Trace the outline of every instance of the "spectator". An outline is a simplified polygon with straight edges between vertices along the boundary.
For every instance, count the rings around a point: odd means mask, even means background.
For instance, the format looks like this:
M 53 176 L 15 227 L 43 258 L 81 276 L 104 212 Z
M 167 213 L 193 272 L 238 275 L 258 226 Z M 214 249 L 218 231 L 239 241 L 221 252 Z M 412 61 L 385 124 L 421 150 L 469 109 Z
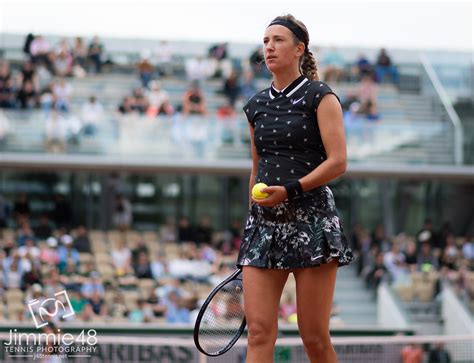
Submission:
M 73 57 L 68 44 L 67 40 L 63 39 L 61 42 L 58 50 L 53 62 L 53 70 L 55 75 L 61 77 L 68 77 L 72 75 L 73 67 Z
M 5 277 L 4 284 L 5 288 L 10 289 L 19 289 L 21 286 L 22 278 L 22 274 L 19 268 L 19 258 L 18 256 L 14 256 L 9 264 L 5 270 Z
M 186 242 L 190 242 L 194 240 L 194 236 L 193 229 L 190 224 L 189 219 L 184 216 L 180 218 L 178 225 L 178 242 L 182 243 Z
M 377 225 L 371 235 L 371 243 L 372 245 L 376 245 L 382 252 L 387 252 L 390 248 L 390 242 L 385 232 L 385 228 L 384 228 L 383 224 L 377 224 Z
M 357 98 L 360 106 L 357 112 L 366 116 L 372 119 L 377 118 L 377 103 L 378 89 L 377 85 L 373 80 L 373 78 L 369 75 L 364 75 L 358 87 L 357 92 Z
M 101 73 L 103 62 L 102 64 L 102 59 L 104 51 L 104 48 L 98 37 L 99 36 L 94 36 L 90 44 L 89 43 L 88 53 L 88 57 L 89 59 L 92 63 L 94 67 L 94 72 L 97 73 Z
M 17 94 L 17 100 L 21 109 L 31 109 L 36 107 L 38 103 L 38 96 L 34 88 L 32 81 L 24 81 L 20 89 Z
M 462 247 L 462 251 L 463 257 L 467 260 L 472 264 L 474 263 L 474 243 L 471 237 L 465 237 L 463 241 Z
M 322 61 L 323 69 L 323 80 L 326 82 L 333 82 L 331 81 L 339 82 L 343 79 L 344 75 L 345 60 L 342 55 L 338 51 L 336 47 L 332 47 L 329 51 L 324 57 Z
M 45 264 L 54 266 L 58 265 L 60 260 L 59 255 L 57 248 L 58 244 L 57 239 L 54 237 L 49 237 L 46 241 L 46 245 L 41 251 L 40 257 L 40 261 Z
M 141 252 L 138 257 L 138 261 L 137 262 L 134 266 L 135 276 L 138 278 L 146 278 L 148 279 L 153 278 L 150 262 L 147 254 L 143 252 Z
M 131 269 L 131 263 L 132 265 L 131 259 L 132 255 L 129 249 L 126 245 L 125 241 L 123 238 L 118 241 L 117 247 L 113 249 L 111 254 L 114 267 L 115 267 L 115 272 L 117 276 L 123 276 L 129 273 Z
M 27 220 L 23 220 L 25 221 L 22 221 L 19 229 L 17 232 L 17 245 L 20 247 L 26 245 L 26 240 L 31 239 L 35 240 L 35 237 L 33 231 L 30 226 L 30 225 Z
M 373 67 L 371 63 L 366 56 L 362 53 L 360 53 L 354 65 L 351 70 L 354 77 L 355 75 L 356 79 L 357 80 L 361 80 L 363 76 L 367 75 L 372 76 L 373 76 Z
M 434 347 L 430 349 L 429 354 L 428 363 L 451 363 L 451 358 L 450 354 L 445 348 L 444 343 L 440 342 L 436 343 Z
M 427 218 L 428 219 L 425 219 L 424 223 L 420 231 L 417 232 L 416 236 L 417 246 L 417 250 L 419 250 L 423 242 L 427 242 L 433 247 L 437 247 L 438 245 L 437 237 L 434 230 L 433 224 L 431 219 Z
M 113 219 L 114 226 L 120 230 L 127 230 L 131 226 L 133 217 L 132 215 L 132 211 L 130 203 L 122 194 L 118 194 L 116 198 Z
M 417 267 L 418 271 L 429 272 L 427 271 L 437 270 L 439 266 L 438 264 L 438 260 L 437 259 L 432 252 L 432 250 L 430 244 L 426 242 L 425 242 L 423 243 L 422 243 L 420 251 L 417 258 Z
M 183 97 L 183 102 L 182 109 L 184 115 L 195 114 L 203 115 L 207 115 L 207 111 L 204 96 L 197 82 L 193 82 L 190 87 L 186 92 Z
M 58 82 L 54 84 L 52 89 L 53 93 L 56 103 L 55 105 L 57 110 L 62 111 L 68 112 L 70 109 L 71 100 L 73 89 L 71 85 L 67 83 L 65 78 L 63 77 Z
M 209 216 L 203 216 L 200 220 L 195 232 L 195 241 L 198 246 L 203 243 L 207 243 L 210 244 L 212 240 L 213 229 L 212 228 L 211 224 L 211 220 Z
M 72 236 L 65 234 L 60 239 L 62 245 L 58 248 L 59 262 L 58 266 L 60 273 L 63 273 L 70 258 L 76 266 L 79 266 L 79 253 L 73 246 L 73 240 Z
M 98 102 L 96 97 L 93 95 L 89 97 L 88 102 L 83 105 L 81 110 L 81 114 L 83 126 L 83 130 L 84 134 L 88 136 L 92 136 L 96 134 L 104 114 L 104 110 L 102 104 Z
M 37 65 L 44 64 L 50 71 L 52 67 L 52 56 L 50 52 L 50 45 L 42 35 L 37 35 L 31 43 L 30 47 L 31 59 L 34 64 Z
M 144 299 L 139 299 L 138 298 L 136 307 L 131 310 L 128 314 L 128 318 L 131 323 L 142 323 L 149 322 L 151 321 L 153 317 L 153 313 Z
M 447 241 L 449 238 L 453 239 L 453 230 L 450 222 L 446 221 L 447 222 L 444 222 L 440 230 L 439 230 L 437 234 L 436 243 L 432 247 L 439 250 L 443 250 L 447 245 Z
M 105 301 L 102 296 L 98 291 L 94 291 L 88 299 L 88 303 L 85 307 L 86 312 L 88 310 L 92 311 L 93 314 L 97 316 L 104 317 L 106 314 L 106 306 Z
M 57 228 L 68 227 L 72 219 L 72 215 L 71 206 L 69 202 L 63 194 L 58 193 L 54 195 L 54 208 L 52 216 Z
M 79 73 L 84 74 L 86 67 L 88 52 L 83 40 L 81 37 L 76 37 L 75 40 L 72 52 L 73 58 L 73 63 L 75 68 L 74 72 L 77 77 L 78 73 L 77 69 L 80 69 Z
M 408 271 L 405 262 L 405 258 L 404 254 L 400 250 L 400 245 L 398 241 L 393 241 L 391 250 L 384 255 L 384 264 L 387 269 L 390 273 L 393 281 L 396 283 L 404 280 L 408 276 Z
M 50 112 L 53 108 L 55 104 L 55 98 L 53 92 L 53 84 L 48 84 L 45 88 L 41 90 L 39 98 L 40 107 L 44 113 L 46 119 L 50 118 Z
M 249 58 L 249 61 L 252 71 L 256 78 L 267 78 L 271 75 L 267 68 L 266 68 L 264 56 L 262 47 L 259 45 L 251 54 Z M 247 99 L 250 98 L 249 96 Z
M 39 260 L 40 256 L 40 250 L 35 244 L 35 240 L 32 238 L 26 238 L 25 243 L 26 244 L 20 247 L 19 247 L 17 252 L 19 257 L 23 258 L 28 256 L 32 258 L 32 259 L 36 261 Z
M 22 277 L 22 289 L 24 290 L 28 289 L 35 284 L 41 284 L 42 280 L 42 276 L 40 268 L 40 264 L 35 261 L 31 264 L 31 268 L 29 271 L 25 271 L 25 272 Z
M 406 245 L 404 253 L 405 257 L 405 261 L 411 273 L 417 271 L 417 257 L 418 259 L 416 248 L 416 243 L 412 241 L 408 241 Z
M 37 90 L 38 92 L 38 80 L 37 73 L 36 71 L 33 63 L 29 61 L 28 61 L 23 64 L 20 75 L 20 82 L 22 86 L 23 84 L 24 86 L 25 82 L 31 82 L 36 93 Z
M 28 56 L 29 59 L 31 56 L 31 44 L 35 38 L 35 37 L 32 33 L 28 33 L 25 39 L 25 41 L 23 47 L 23 53 Z
M 51 152 L 57 152 L 61 153 L 66 151 L 66 140 L 67 128 L 66 121 L 59 113 L 56 109 L 53 109 L 51 113 L 48 113 L 45 125 L 45 139 L 44 146 L 46 151 Z M 63 216 L 58 215 L 54 215 L 53 218 L 57 225 L 56 218 L 64 219 Z
M 83 317 L 83 313 L 88 302 L 88 300 L 83 297 L 78 290 L 68 290 L 68 295 L 70 299 L 71 306 L 75 313 L 77 315 L 82 318 Z
M 166 275 L 168 271 L 167 270 L 167 265 L 166 256 L 163 254 L 159 252 L 156 253 L 156 257 L 151 263 L 151 269 L 152 275 L 155 280 L 158 280 Z
M 229 68 L 229 64 L 226 60 L 228 56 L 227 51 L 227 43 L 220 43 L 215 45 L 210 48 L 208 53 L 211 64 L 214 70 L 212 77 L 216 78 L 225 77 L 230 74 L 231 68 L 231 64 Z
M 67 290 L 79 290 L 82 283 L 82 279 L 78 272 L 78 267 L 72 259 L 68 259 L 65 268 L 60 277 L 61 282 Z
M 171 49 L 168 42 L 163 39 L 155 49 L 155 55 L 157 70 L 160 76 L 170 76 L 173 72 L 172 56 Z
M 140 60 L 137 65 L 137 68 L 139 75 L 140 80 L 143 88 L 148 89 L 149 82 L 151 81 L 155 69 L 154 67 L 151 63 L 150 61 L 150 57 L 149 52 L 145 52 L 147 53 L 143 54 Z
M 76 236 L 74 240 L 74 246 L 80 254 L 81 253 L 91 253 L 91 243 L 88 235 L 87 230 L 83 225 L 79 225 L 76 231 Z
M 165 224 L 161 227 L 160 232 L 160 240 L 164 243 L 175 243 L 177 240 L 176 236 L 176 232 L 177 232 L 175 219 L 172 217 L 168 217 Z
M 84 282 L 81 288 L 81 292 L 82 294 L 85 298 L 89 298 L 95 293 L 102 297 L 105 295 L 105 289 L 101 279 L 99 273 L 93 270 L 90 274 L 89 278 Z
M 162 305 L 160 299 L 157 294 L 155 289 L 151 290 L 146 300 L 146 302 L 150 307 L 155 317 L 159 317 L 163 316 L 166 311 L 166 306 Z
M 377 81 L 381 83 L 383 82 L 386 74 L 389 74 L 393 83 L 398 86 L 399 82 L 399 76 L 397 68 L 393 65 L 391 59 L 384 48 L 381 49 L 377 57 L 376 65 L 375 69 Z
M 239 77 L 236 71 L 233 71 L 227 79 L 225 80 L 223 90 L 224 95 L 226 96 L 229 101 L 229 103 L 233 108 L 235 105 L 235 103 L 241 93 L 241 87 L 239 81 Z
M 15 93 L 12 75 L 10 70 L 10 66 L 7 61 L 3 61 L 0 65 L 0 108 L 11 108 L 15 107 Z
M 422 363 L 423 361 L 423 352 L 421 348 L 418 344 L 410 344 L 404 347 L 403 346 L 401 353 L 402 363 Z
M 190 311 L 186 307 L 185 300 L 173 289 L 168 295 L 165 303 L 166 311 L 165 315 L 167 323 L 190 323 Z
M 190 58 L 190 59 L 186 60 L 185 64 L 185 68 L 187 79 L 192 82 L 201 82 L 207 78 L 211 70 L 209 62 L 201 57 Z
M 30 213 L 30 208 L 28 198 L 26 194 L 25 193 L 21 193 L 16 196 L 14 203 L 13 210 L 13 214 L 18 224 L 20 224 L 19 221 L 29 217 Z
M 133 95 L 132 102 L 131 106 L 133 110 L 139 112 L 137 113 L 143 114 L 148 110 L 149 104 L 148 100 L 145 95 L 142 88 L 138 87 L 133 91 Z
M 135 241 L 135 247 L 132 249 L 131 254 L 131 263 L 135 265 L 138 261 L 139 254 L 142 253 L 149 254 L 149 249 L 145 242 L 141 237 L 137 237 Z
M 37 238 L 41 240 L 45 240 L 52 235 L 53 230 L 51 226 L 49 218 L 47 214 L 41 214 L 39 218 L 38 224 L 37 226 L 33 228 L 34 233 Z
M 110 308 L 109 314 L 115 318 L 124 318 L 128 313 L 124 296 L 122 292 L 120 291 L 116 291 L 113 297 L 113 299 L 110 305 L 109 306 L 109 310 Z
M 367 274 L 366 279 L 366 283 L 368 287 L 376 291 L 379 285 L 383 281 L 387 281 L 390 279 L 388 271 L 384 263 L 384 252 L 379 252 L 376 256 L 375 263 L 371 269 Z
M 169 100 L 169 96 L 167 92 L 161 88 L 159 82 L 155 81 L 151 81 L 149 85 L 150 85 L 150 89 L 147 93 L 148 103 L 149 101 L 149 107 L 146 113 L 150 116 L 155 116 L 160 114 L 171 115 L 175 112 Z
M 118 108 L 119 113 L 124 114 L 129 114 L 133 112 L 134 112 L 133 105 L 133 98 L 130 96 L 128 96 L 123 98 Z

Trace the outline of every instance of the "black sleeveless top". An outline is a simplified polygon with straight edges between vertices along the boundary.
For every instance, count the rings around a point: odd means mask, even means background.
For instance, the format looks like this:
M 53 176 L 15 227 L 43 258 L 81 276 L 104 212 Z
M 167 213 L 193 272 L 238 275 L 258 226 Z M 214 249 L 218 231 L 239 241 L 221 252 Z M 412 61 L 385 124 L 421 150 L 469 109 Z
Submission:
M 308 174 L 327 158 L 317 121 L 316 110 L 323 97 L 327 94 L 335 94 L 326 83 L 318 81 L 310 81 L 305 76 L 301 76 L 280 92 L 272 86 L 254 95 L 243 108 L 251 125 L 254 129 L 254 142 L 259 159 L 256 182 L 263 182 L 269 185 L 282 185 L 290 181 L 297 180 Z

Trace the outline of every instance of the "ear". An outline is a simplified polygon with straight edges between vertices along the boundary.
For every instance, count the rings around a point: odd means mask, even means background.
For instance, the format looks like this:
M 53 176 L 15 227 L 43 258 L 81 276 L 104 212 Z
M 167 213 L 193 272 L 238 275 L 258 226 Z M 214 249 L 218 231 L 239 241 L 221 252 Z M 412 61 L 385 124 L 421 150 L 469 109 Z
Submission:
M 305 50 L 305 46 L 304 43 L 300 42 L 297 46 L 297 56 L 300 57 L 304 54 Z

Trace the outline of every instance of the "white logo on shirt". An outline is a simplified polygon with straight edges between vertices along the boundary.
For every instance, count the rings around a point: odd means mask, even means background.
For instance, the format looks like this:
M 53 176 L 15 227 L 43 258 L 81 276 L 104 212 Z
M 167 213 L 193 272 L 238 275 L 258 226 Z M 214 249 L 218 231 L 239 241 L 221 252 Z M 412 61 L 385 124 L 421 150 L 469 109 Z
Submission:
M 298 103 L 305 98 L 303 97 L 305 96 L 301 97 L 301 98 L 296 100 L 292 99 L 291 102 L 294 106 L 296 104 Z

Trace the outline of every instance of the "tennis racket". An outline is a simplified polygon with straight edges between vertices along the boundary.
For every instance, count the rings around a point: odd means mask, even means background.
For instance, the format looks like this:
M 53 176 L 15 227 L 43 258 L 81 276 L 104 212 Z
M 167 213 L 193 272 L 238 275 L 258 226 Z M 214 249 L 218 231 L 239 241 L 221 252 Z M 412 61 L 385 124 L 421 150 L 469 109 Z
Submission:
M 246 325 L 246 321 L 243 306 L 243 290 L 241 272 L 239 268 L 217 286 L 209 295 L 201 307 L 197 317 L 194 329 L 194 341 L 197 348 L 200 352 L 208 356 L 218 356 L 227 352 L 236 342 L 244 331 Z

